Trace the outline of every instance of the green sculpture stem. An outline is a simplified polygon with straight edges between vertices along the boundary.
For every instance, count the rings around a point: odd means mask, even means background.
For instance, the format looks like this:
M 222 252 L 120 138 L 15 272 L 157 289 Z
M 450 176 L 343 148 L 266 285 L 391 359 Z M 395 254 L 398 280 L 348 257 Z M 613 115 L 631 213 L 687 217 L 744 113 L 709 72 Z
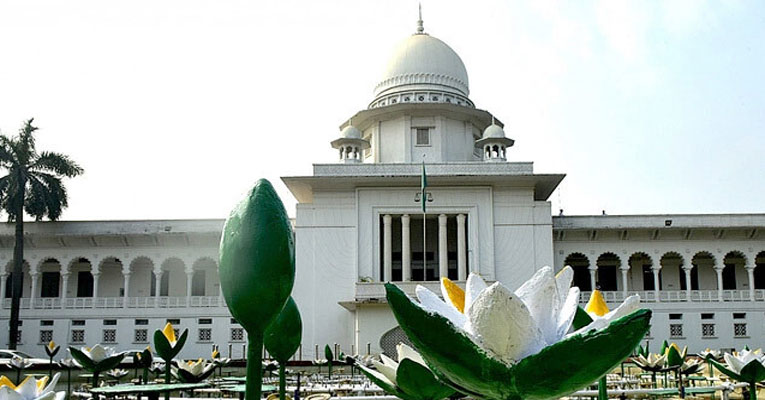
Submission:
M 171 382 L 171 371 L 172 369 L 171 364 L 171 360 L 166 360 L 165 363 L 165 380 L 166 384 L 170 384 Z M 165 400 L 170 400 L 170 391 L 169 391 L 165 393 Z
M 652 388 L 655 389 L 657 388 L 657 382 L 656 375 L 656 371 L 652 371 Z
M 262 358 L 263 338 L 262 333 L 251 332 L 249 336 L 248 343 L 246 373 L 246 385 L 245 400 L 260 400 L 261 396 L 262 376 Z
M 21 379 L 20 381 L 21 375 L 21 368 L 15 368 L 16 370 L 16 380 L 15 384 L 18 385 L 21 383 Z
M 711 379 L 713 376 L 713 369 L 711 361 L 708 358 L 707 360 L 709 376 Z
M 142 378 L 142 382 L 143 384 L 147 384 L 148 382 L 148 373 L 149 368 L 148 367 L 144 367 L 146 368 L 143 368 Z
M 98 383 L 100 371 L 96 370 L 94 371 L 93 372 L 93 382 L 92 386 L 93 388 L 97 388 L 98 387 Z M 99 396 L 97 393 L 93 395 L 95 400 L 98 400 Z
M 52 380 L 53 364 L 53 356 L 49 356 L 49 381 Z
M 607 378 L 605 374 L 603 377 L 601 377 L 598 383 L 598 400 L 608 400 L 607 385 Z
M 71 367 L 67 367 L 67 397 L 65 398 L 69 399 L 70 398 L 71 390 Z
M 749 399 L 752 400 L 757 400 L 757 391 L 756 382 L 752 381 L 753 382 L 749 382 L 750 386 L 750 392 Z
M 285 364 L 280 362 L 279 365 L 279 399 L 281 400 L 285 400 L 286 384 L 286 375 Z

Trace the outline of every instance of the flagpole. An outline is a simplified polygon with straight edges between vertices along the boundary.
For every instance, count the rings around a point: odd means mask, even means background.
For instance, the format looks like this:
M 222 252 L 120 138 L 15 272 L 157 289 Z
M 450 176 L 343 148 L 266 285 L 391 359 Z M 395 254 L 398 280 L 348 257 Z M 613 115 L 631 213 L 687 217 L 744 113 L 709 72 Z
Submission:
M 427 280 L 427 266 L 426 245 L 426 213 L 424 210 L 424 206 L 423 208 L 423 280 Z M 422 202 L 426 201 L 424 197 L 423 196 Z

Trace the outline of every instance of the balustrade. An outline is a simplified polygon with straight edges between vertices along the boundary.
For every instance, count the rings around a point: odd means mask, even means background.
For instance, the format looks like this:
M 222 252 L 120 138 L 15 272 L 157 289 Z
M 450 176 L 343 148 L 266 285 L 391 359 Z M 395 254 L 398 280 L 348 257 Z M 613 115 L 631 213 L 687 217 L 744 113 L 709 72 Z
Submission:
M 21 309 L 88 309 L 97 308 L 101 309 L 120 308 L 153 308 L 212 307 L 224 307 L 225 303 L 220 296 L 213 296 L 171 297 L 164 296 L 160 297 L 98 297 L 54 298 L 21 298 Z M 11 309 L 11 299 L 4 299 L 0 304 L 3 309 Z

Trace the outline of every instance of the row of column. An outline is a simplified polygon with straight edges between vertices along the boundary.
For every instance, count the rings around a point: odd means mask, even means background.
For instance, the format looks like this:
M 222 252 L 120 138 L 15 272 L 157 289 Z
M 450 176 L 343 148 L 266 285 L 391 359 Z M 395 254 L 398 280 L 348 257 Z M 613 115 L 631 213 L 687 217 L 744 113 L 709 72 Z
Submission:
M 31 286 L 30 301 L 34 301 L 37 297 L 39 277 L 41 275 L 36 271 L 30 271 Z M 127 299 L 129 296 L 129 287 L 131 272 L 123 270 L 123 281 L 124 292 L 122 297 L 124 298 L 123 307 L 127 307 Z M 67 299 L 68 284 L 70 272 L 61 272 L 61 286 L 60 299 Z M 194 270 L 185 269 L 186 277 L 186 292 L 187 302 L 192 296 L 192 285 Z M 169 271 L 158 270 L 154 269 L 153 272 L 155 276 L 155 297 L 160 297 L 161 282 L 162 274 Z M 98 293 L 100 271 L 92 270 L 91 274 L 93 277 L 93 298 L 98 298 Z M 6 287 L 5 283 L 8 276 L 8 272 L 0 273 L 0 299 L 4 299 L 6 295 Z M 222 292 L 217 295 L 222 296 Z
M 755 300 L 754 265 L 745 265 L 745 269 L 747 273 L 749 285 L 749 296 L 751 301 Z M 713 267 L 716 273 L 717 281 L 718 301 L 723 302 L 723 267 L 716 264 Z M 681 267 L 683 271 L 686 285 L 686 299 L 690 302 L 691 294 L 691 271 L 694 266 L 690 265 Z M 654 286 L 654 295 L 657 302 L 660 301 L 659 294 L 659 274 L 661 267 L 652 267 Z M 622 290 L 626 297 L 628 290 L 628 279 L 629 265 L 620 267 L 622 279 Z M 590 266 L 589 268 L 591 287 L 596 288 L 596 276 L 597 266 Z
M 457 226 L 457 260 L 458 280 L 463 281 L 467 279 L 466 219 L 466 214 L 457 214 L 456 218 Z M 386 214 L 383 218 L 383 276 L 380 281 L 392 281 L 392 226 L 393 216 Z M 410 226 L 411 218 L 407 213 L 401 217 L 402 257 L 402 281 L 411 281 L 411 245 Z M 439 276 L 448 276 L 448 248 L 447 225 L 448 218 L 446 214 L 439 214 L 438 219 L 438 258 Z M 428 257 L 423 251 L 423 261 Z

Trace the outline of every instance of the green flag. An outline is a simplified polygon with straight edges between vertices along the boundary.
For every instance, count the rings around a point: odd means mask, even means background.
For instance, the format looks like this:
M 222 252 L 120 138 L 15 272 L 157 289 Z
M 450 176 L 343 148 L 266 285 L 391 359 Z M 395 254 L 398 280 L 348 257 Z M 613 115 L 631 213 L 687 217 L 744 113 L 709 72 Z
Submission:
M 427 199 L 426 197 L 427 179 L 424 160 L 422 163 L 421 186 L 421 194 L 422 212 L 425 213 L 426 211 L 426 205 Z

